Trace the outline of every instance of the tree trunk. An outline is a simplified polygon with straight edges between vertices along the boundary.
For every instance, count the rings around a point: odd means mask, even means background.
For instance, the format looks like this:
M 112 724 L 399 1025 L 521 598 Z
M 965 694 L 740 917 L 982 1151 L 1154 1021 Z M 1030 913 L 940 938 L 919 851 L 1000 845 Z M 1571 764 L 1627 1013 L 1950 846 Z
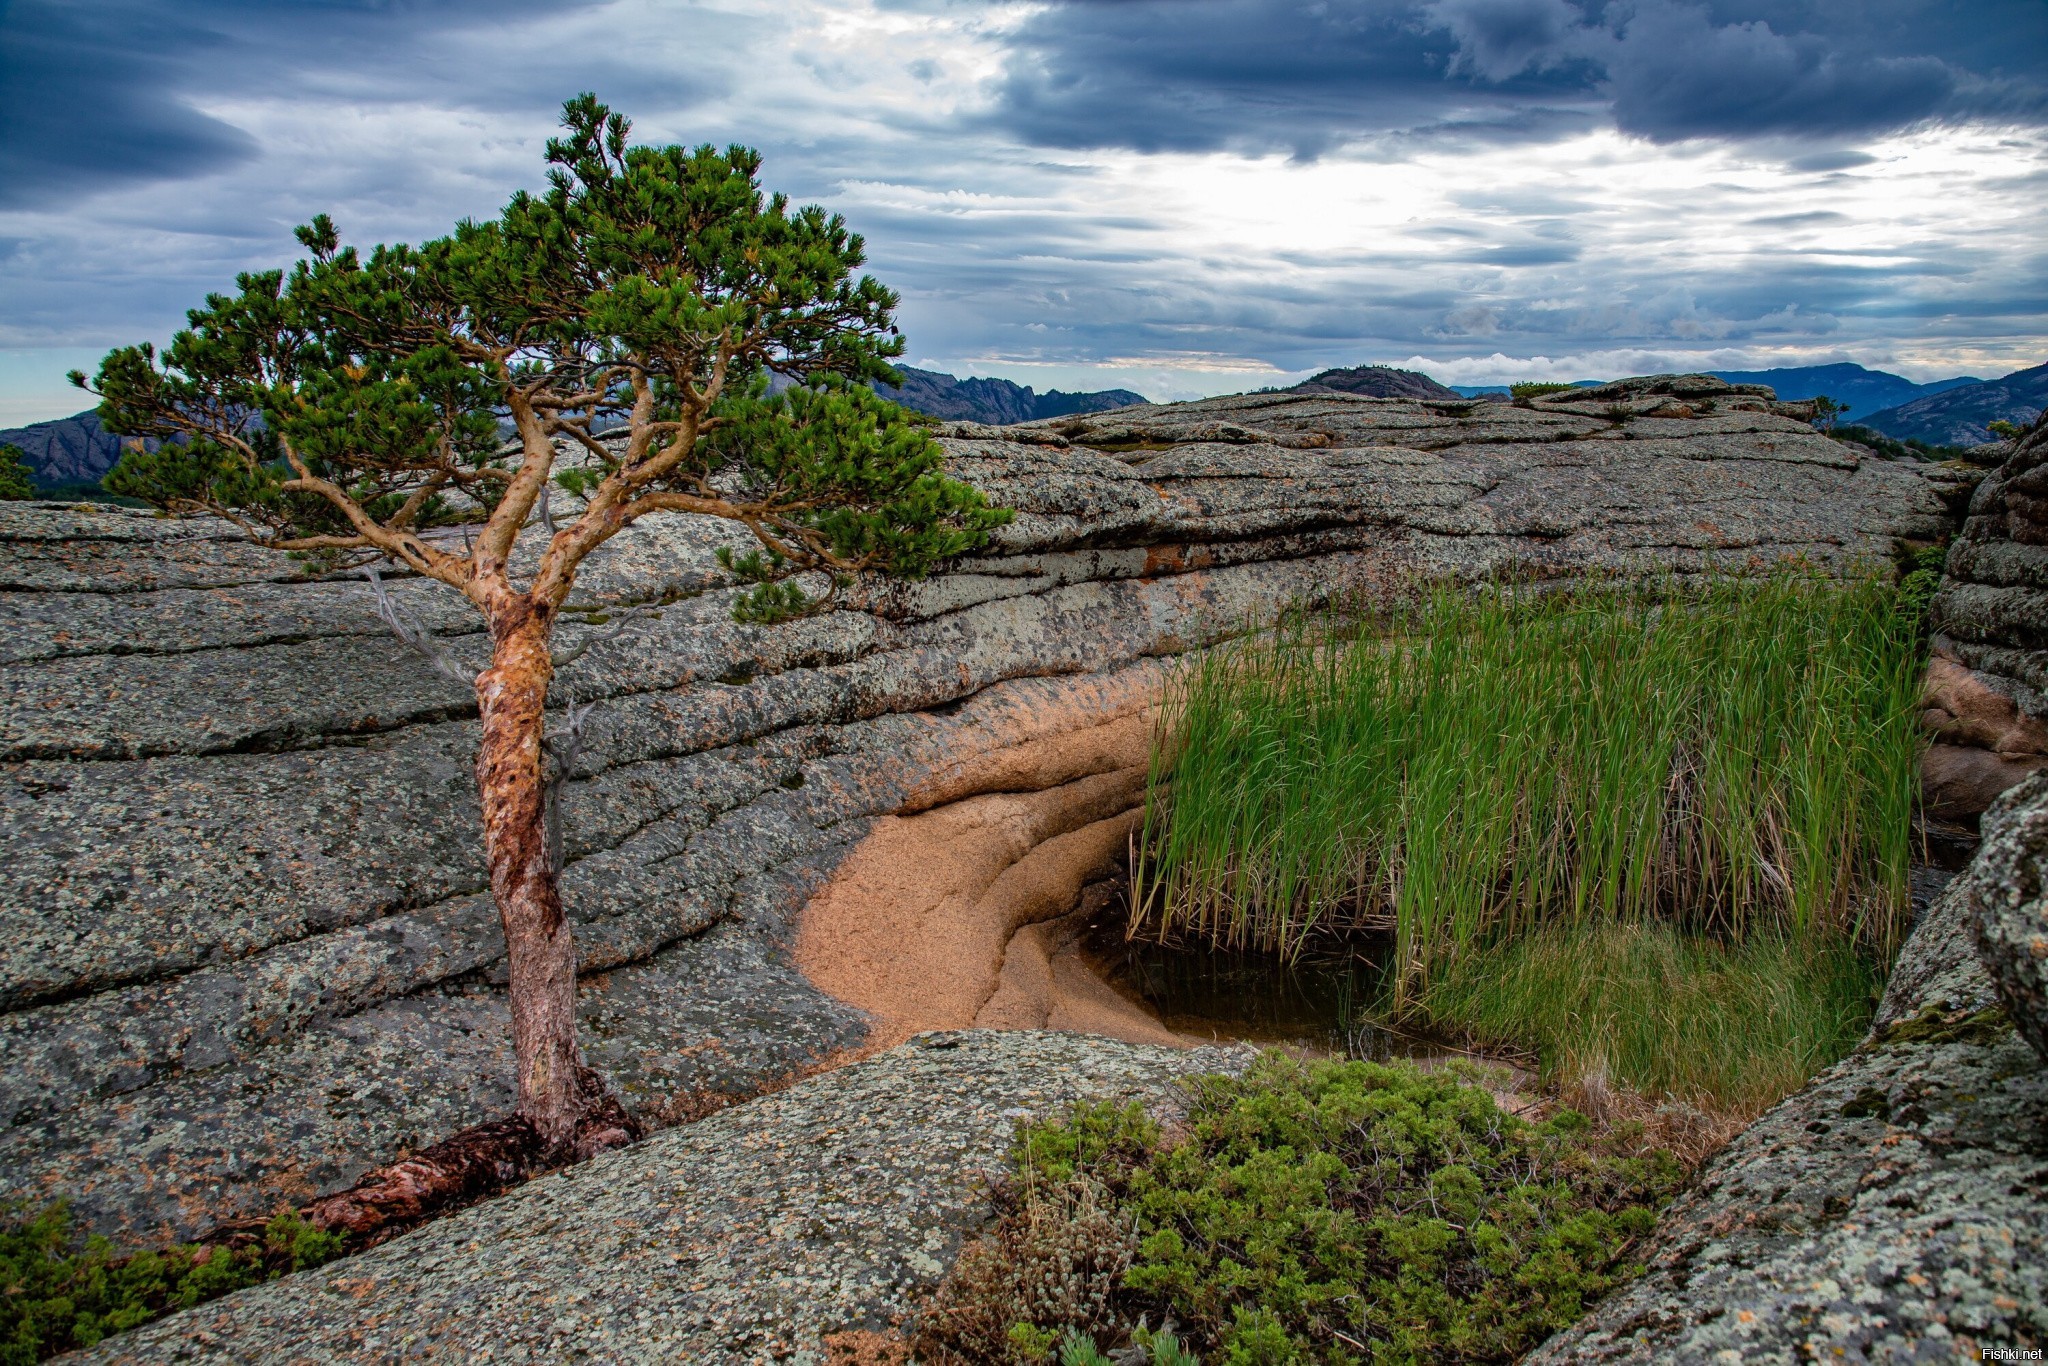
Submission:
M 545 829 L 546 787 L 542 747 L 545 701 L 552 672 L 547 611 L 521 595 L 509 594 L 488 611 L 493 645 L 492 663 L 476 680 L 483 734 L 475 762 L 491 887 L 500 914 L 508 955 L 513 1036 L 518 1068 L 517 1113 L 534 1127 L 547 1149 L 568 1148 L 596 1097 L 576 1044 L 575 953 L 550 856 Z

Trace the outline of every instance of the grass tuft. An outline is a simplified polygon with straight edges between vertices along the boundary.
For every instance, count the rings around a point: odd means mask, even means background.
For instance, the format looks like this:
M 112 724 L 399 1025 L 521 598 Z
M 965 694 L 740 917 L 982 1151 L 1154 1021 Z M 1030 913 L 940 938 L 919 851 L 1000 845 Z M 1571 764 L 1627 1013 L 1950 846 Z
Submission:
M 1294 955 L 1318 937 L 1375 933 L 1391 941 L 1384 1011 L 1459 1032 L 1524 1041 L 1561 1077 L 1601 1062 L 1614 1080 L 1654 1093 L 1741 1109 L 1851 1043 L 1907 924 L 1921 645 L 1918 614 L 1886 577 L 1838 581 L 1792 569 L 1689 586 L 1593 581 L 1550 592 L 1494 587 L 1475 594 L 1441 588 L 1393 610 L 1290 615 L 1275 632 L 1201 658 L 1176 678 L 1166 702 L 1133 884 L 1132 932 Z M 1797 1008 L 1780 1007 L 1786 976 L 1819 994 Z M 1692 1046 L 1712 1035 L 1740 1054 Z M 1644 972 L 1663 989 L 1636 989 Z

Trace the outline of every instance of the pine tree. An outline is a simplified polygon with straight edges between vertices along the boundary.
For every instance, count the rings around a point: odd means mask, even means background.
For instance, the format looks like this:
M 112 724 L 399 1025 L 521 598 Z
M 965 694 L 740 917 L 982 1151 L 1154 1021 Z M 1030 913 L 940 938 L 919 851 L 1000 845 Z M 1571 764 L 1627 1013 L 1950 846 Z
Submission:
M 20 501 L 34 498 L 33 471 L 28 463 L 26 452 L 15 443 L 0 444 L 0 501 Z
M 591 1148 L 590 1121 L 606 1098 L 575 1044 L 574 953 L 546 831 L 545 704 L 556 667 L 550 636 L 588 555 L 641 517 L 678 511 L 739 522 L 761 547 L 727 563 L 752 585 L 737 614 L 764 622 L 823 608 L 849 576 L 871 572 L 911 576 L 980 545 L 1008 515 L 941 471 L 941 449 L 907 413 L 873 394 L 870 380 L 896 381 L 895 295 L 863 274 L 864 246 L 838 216 L 762 194 L 751 149 L 629 145 L 629 122 L 586 93 L 564 105 L 564 136 L 548 142 L 549 189 L 515 195 L 500 215 L 416 246 L 345 247 L 325 214 L 297 232 L 309 255 L 291 268 L 239 275 L 235 293 L 210 295 L 160 356 L 147 344 L 110 352 L 90 383 L 109 431 L 159 440 L 126 453 L 105 486 L 168 510 L 227 518 L 265 547 L 391 562 L 461 592 L 488 626 L 491 662 L 474 680 L 482 732 L 476 767 L 490 880 L 508 947 L 519 1115 L 552 1153 Z M 811 570 L 829 575 L 822 593 L 808 596 L 790 577 Z M 770 372 L 798 383 L 771 397 Z

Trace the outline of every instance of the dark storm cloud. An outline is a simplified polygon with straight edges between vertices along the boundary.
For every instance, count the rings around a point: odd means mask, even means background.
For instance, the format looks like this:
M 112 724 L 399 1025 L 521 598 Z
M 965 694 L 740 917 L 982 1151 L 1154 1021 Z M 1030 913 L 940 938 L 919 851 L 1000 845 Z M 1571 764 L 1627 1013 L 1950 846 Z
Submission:
M 1446 77 L 1460 50 L 1451 33 L 1427 25 L 1414 5 L 1298 3 L 1294 0 L 1078 0 L 1044 10 L 1011 36 L 1012 54 L 999 88 L 995 117 L 1008 131 L 1040 144 L 1070 147 L 1123 146 L 1143 150 L 1281 150 L 1308 157 L 1367 133 L 1445 131 L 1483 124 L 1491 141 L 1533 136 L 1556 124 L 1585 93 L 1583 73 L 1519 73 L 1499 84 L 1446 86 Z
M 1423 136 L 1504 143 L 1565 131 L 1596 110 L 1626 132 L 1663 142 L 1695 138 L 1852 140 L 1930 121 L 2048 122 L 2048 6 L 2037 0 L 1987 0 L 1964 7 L 1932 0 L 1714 0 L 1066 0 L 1038 14 L 1017 32 L 994 115 L 1011 133 L 1046 145 L 1154 150 L 1281 150 L 1312 157 L 1342 143 Z M 1808 151 L 1816 169 L 1854 165 L 1853 152 Z
M 134 182 L 185 178 L 229 167 L 255 154 L 261 129 L 241 129 L 200 111 L 209 98 L 290 93 L 337 82 L 415 95 L 448 84 L 448 77 L 423 58 L 422 41 L 429 36 L 574 8 L 552 0 L 281 0 L 209 0 L 200 4 L 164 0 L 29 0 L 0 8 L 0 207 L 46 206 L 80 194 Z M 466 101 L 505 87 L 487 72 L 460 72 Z M 535 102 L 530 83 L 515 98 Z M 551 83 L 546 98 L 561 98 Z

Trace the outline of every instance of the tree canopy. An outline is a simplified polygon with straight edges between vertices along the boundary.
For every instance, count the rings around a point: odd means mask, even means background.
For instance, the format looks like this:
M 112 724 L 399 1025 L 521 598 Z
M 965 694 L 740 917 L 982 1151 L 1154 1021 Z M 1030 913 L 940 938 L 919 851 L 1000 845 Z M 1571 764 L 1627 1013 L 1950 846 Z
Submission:
M 942 476 L 937 443 L 867 387 L 904 348 L 891 319 L 897 296 L 863 274 L 864 242 L 836 215 L 761 192 L 753 150 L 628 145 L 629 123 L 586 94 L 565 106 L 565 136 L 548 142 L 549 188 L 515 195 L 501 215 L 416 246 L 345 247 L 325 214 L 297 231 L 310 256 L 289 269 L 240 274 L 235 294 L 211 294 L 161 354 L 146 344 L 110 353 L 93 383 L 111 431 L 163 439 L 155 451 L 129 450 L 106 487 L 160 506 L 227 517 L 273 547 L 375 551 L 469 592 L 499 564 L 550 485 L 583 501 L 580 515 L 554 533 L 533 585 L 540 598 L 559 606 L 582 556 L 637 518 L 662 509 L 708 513 L 745 523 L 764 547 L 736 567 L 764 581 L 807 567 L 915 574 L 978 543 L 1003 517 L 970 488 Z M 457 555 L 424 534 L 440 524 L 488 520 L 480 555 Z M 763 590 L 749 602 L 772 615 L 791 600 Z M 555 440 L 571 442 L 578 455 L 558 460 Z M 770 374 L 797 384 L 771 396 Z

